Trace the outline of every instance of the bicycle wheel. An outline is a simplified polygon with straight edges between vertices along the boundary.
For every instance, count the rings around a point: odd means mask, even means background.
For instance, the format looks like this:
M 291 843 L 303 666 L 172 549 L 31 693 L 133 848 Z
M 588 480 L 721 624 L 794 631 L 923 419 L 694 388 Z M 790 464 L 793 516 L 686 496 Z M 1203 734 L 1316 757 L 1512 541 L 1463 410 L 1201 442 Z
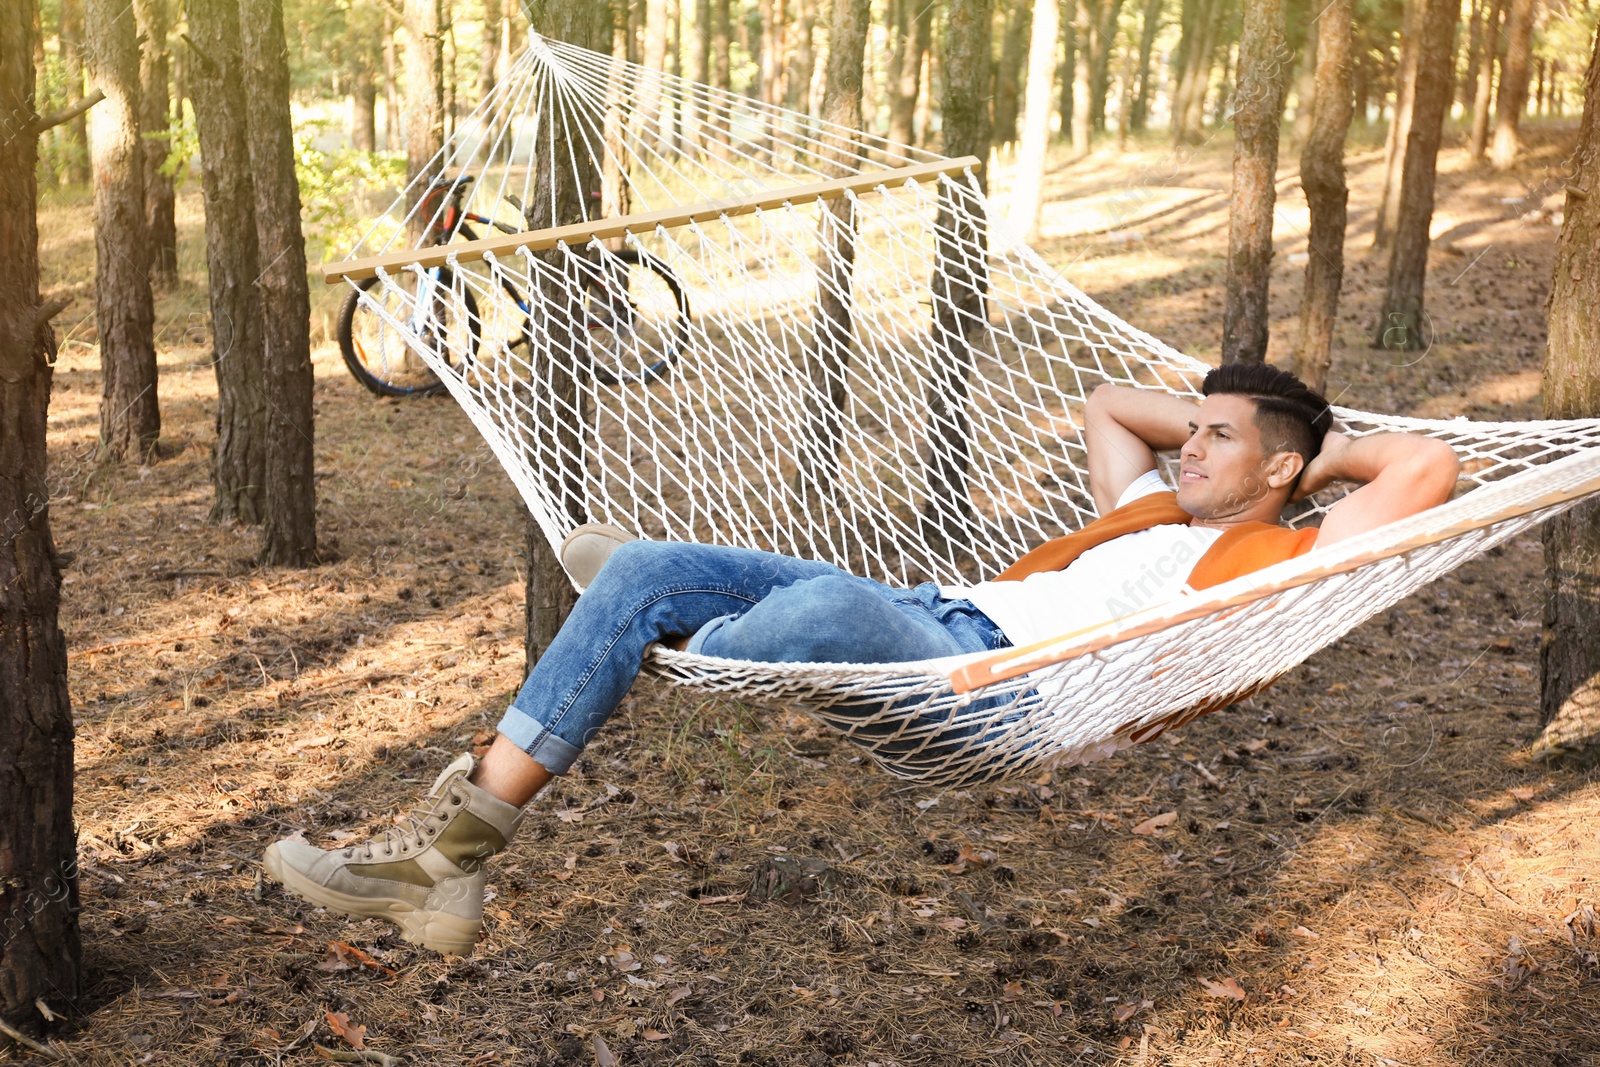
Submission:
M 595 376 L 605 384 L 649 381 L 663 376 L 688 345 L 691 308 L 680 280 L 660 258 L 641 250 L 625 249 L 603 264 L 600 275 L 589 280 L 585 293 L 589 359 Z
M 452 368 L 470 364 L 479 349 L 479 316 L 476 301 L 470 289 L 463 288 L 457 298 L 450 270 L 440 267 L 435 275 L 424 275 L 422 296 L 427 306 L 419 309 L 419 277 L 412 270 L 390 275 L 400 292 L 379 285 L 377 277 L 363 280 L 346 297 L 338 321 L 338 338 L 343 359 L 354 378 L 375 395 L 397 397 L 434 395 L 445 390 L 442 383 L 417 350 L 409 332 L 400 330 L 389 319 L 408 325 L 432 353 Z M 361 301 L 364 292 L 383 309 L 382 315 Z

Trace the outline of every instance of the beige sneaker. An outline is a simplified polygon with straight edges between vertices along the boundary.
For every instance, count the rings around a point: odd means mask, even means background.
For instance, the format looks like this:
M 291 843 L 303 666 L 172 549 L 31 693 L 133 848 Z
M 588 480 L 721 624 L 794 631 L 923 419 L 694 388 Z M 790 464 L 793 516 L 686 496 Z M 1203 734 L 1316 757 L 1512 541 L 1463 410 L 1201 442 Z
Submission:
M 466 780 L 475 765 L 471 754 L 463 754 L 439 775 L 429 792 L 427 802 L 397 828 L 364 842 L 329 851 L 317 849 L 298 834 L 270 845 L 264 856 L 264 874 L 309 903 L 351 916 L 380 918 L 396 923 L 405 939 L 436 951 L 460 954 L 471 952 L 481 928 L 487 859 L 506 848 L 522 819 L 523 810 L 499 800 Z
M 578 527 L 564 539 L 558 551 L 558 557 L 564 569 L 580 593 L 591 583 L 611 554 L 622 544 L 637 540 L 636 536 L 615 526 L 603 523 L 588 523 Z

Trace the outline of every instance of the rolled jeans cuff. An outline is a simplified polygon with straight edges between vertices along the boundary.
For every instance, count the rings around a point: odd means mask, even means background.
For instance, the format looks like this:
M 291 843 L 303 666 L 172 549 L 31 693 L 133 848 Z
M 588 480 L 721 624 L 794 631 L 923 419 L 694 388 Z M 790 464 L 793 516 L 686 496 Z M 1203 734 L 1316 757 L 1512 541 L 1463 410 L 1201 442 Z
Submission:
M 580 749 L 552 733 L 549 727 L 513 705 L 507 709 L 497 726 L 498 732 L 506 736 L 550 773 L 560 775 L 566 774 L 580 753 Z

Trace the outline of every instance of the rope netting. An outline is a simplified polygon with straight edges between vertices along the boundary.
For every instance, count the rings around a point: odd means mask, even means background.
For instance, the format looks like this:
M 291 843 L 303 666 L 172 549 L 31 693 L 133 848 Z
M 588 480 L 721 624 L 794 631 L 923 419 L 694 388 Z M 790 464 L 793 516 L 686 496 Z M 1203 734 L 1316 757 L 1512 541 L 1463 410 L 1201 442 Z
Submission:
M 893 584 L 976 581 L 1094 517 L 1083 436 L 1084 398 L 1105 381 L 1192 397 L 1209 367 L 1109 314 L 993 221 L 976 167 L 537 36 L 509 74 L 345 262 L 328 268 L 359 286 L 369 366 L 422 362 L 471 416 L 553 544 L 582 522 L 606 521 L 651 538 L 740 545 L 820 559 Z M 1446 439 L 1464 461 L 1463 493 L 1449 505 L 1328 550 L 1061 641 L 1031 673 L 954 693 L 947 663 L 874 666 L 733 663 L 658 649 L 650 666 L 680 684 L 803 705 L 869 747 L 891 773 L 937 782 L 969 781 L 1095 758 L 1254 691 L 1426 582 L 1596 489 L 1600 421 L 1513 423 L 1413 420 L 1338 409 L 1341 427 L 1355 434 L 1397 429 Z M 565 244 L 526 235 L 581 220 L 610 237 L 568 231 Z M 1315 523 L 1338 496 L 1331 492 L 1295 510 L 1294 524 Z

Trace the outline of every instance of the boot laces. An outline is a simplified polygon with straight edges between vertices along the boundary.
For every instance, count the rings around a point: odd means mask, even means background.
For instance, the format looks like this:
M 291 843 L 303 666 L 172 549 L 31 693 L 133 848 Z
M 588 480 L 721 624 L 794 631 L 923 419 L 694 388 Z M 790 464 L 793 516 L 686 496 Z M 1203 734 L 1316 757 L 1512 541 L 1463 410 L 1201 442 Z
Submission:
M 461 806 L 463 801 L 453 790 L 447 789 L 426 805 L 409 813 L 401 823 L 378 836 L 346 849 L 345 856 L 353 859 L 359 850 L 364 861 L 374 861 L 380 850 L 384 858 L 390 858 L 397 854 L 406 855 L 413 849 L 420 851 L 428 846 L 432 838 L 452 816 L 448 808 Z

